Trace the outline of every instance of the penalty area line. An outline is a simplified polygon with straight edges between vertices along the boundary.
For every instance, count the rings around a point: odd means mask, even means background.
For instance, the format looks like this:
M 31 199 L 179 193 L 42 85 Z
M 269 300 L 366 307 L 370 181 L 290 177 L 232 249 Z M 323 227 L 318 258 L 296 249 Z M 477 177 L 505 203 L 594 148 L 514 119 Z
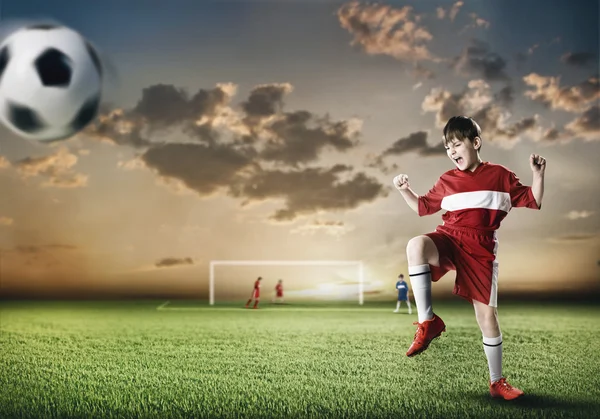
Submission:
M 165 307 L 161 306 L 160 310 L 163 311 L 241 311 L 248 310 L 246 311 L 273 312 L 356 312 L 354 313 L 363 312 L 384 312 L 389 311 L 388 309 L 378 308 L 302 308 L 261 308 L 257 310 L 244 308 L 245 307 Z
M 167 301 L 165 302 L 156 308 L 156 310 L 164 310 L 166 306 L 171 302 L 169 301 Z

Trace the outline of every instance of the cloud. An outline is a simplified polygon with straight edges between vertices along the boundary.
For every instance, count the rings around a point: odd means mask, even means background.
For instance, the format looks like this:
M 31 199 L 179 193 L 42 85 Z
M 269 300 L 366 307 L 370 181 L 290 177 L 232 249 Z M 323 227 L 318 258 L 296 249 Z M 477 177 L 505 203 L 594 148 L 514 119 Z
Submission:
M 244 123 L 251 127 L 259 125 L 261 121 L 267 120 L 271 117 L 281 112 L 284 106 L 283 97 L 287 94 L 293 92 L 293 86 L 288 83 L 282 83 L 278 84 L 273 84 L 259 85 L 252 89 L 247 100 L 242 102 L 241 106 L 246 115 L 244 119 Z
M 253 164 L 254 151 L 252 148 L 240 149 L 230 145 L 213 145 L 186 143 L 169 143 L 149 148 L 140 158 L 148 168 L 153 169 L 159 176 L 181 181 L 185 186 L 201 195 L 210 195 L 222 188 L 227 189 L 233 183 L 243 181 L 239 176 L 244 169 L 249 169 Z
M 4 216 L 0 216 L 0 226 L 10 226 L 14 224 L 14 219 L 10 217 Z
M 413 68 L 411 72 L 412 76 L 416 79 L 419 80 L 431 80 L 435 78 L 435 73 L 431 70 L 423 66 L 419 63 L 416 63 Z
M 257 170 L 242 182 L 232 184 L 229 193 L 234 197 L 244 199 L 244 204 L 263 201 L 269 199 L 283 200 L 285 207 L 276 211 L 270 218 L 277 221 L 290 221 L 301 215 L 306 215 L 323 211 L 342 211 L 356 208 L 362 204 L 371 202 L 378 198 L 387 196 L 387 189 L 375 179 L 362 173 L 351 174 L 352 167 L 341 165 L 336 165 L 330 168 L 306 168 L 302 170 L 287 171 L 277 170 Z
M 568 213 L 564 216 L 570 220 L 575 220 L 588 218 L 596 213 L 593 211 L 589 211 L 585 210 L 579 211 L 573 210 Z
M 43 245 L 19 245 L 8 251 L 13 253 L 29 255 L 36 254 L 44 253 L 52 250 L 65 251 L 69 251 L 78 250 L 77 246 L 65 244 L 55 243 Z
M 600 239 L 600 235 L 596 233 L 577 233 L 573 234 L 567 235 L 549 238 L 548 241 L 555 244 L 570 244 L 585 243 L 595 241 Z
M 356 120 L 332 122 L 328 117 L 317 117 L 307 111 L 285 113 L 272 122 L 266 130 L 272 135 L 260 153 L 260 158 L 266 161 L 272 161 L 281 162 L 292 166 L 317 160 L 320 152 L 325 148 L 331 148 L 341 152 L 348 150 L 357 145 L 361 126 L 361 122 Z
M 304 236 L 313 236 L 321 232 L 327 235 L 337 237 L 339 238 L 346 235 L 355 229 L 355 226 L 346 225 L 341 221 L 324 221 L 314 220 L 313 222 L 298 226 L 290 231 L 293 234 L 298 234 Z
M 446 155 L 446 151 L 441 141 L 437 146 L 431 146 L 427 143 L 428 133 L 424 131 L 418 131 L 398 140 L 390 147 L 383 152 L 381 156 L 400 155 L 412 152 L 415 152 L 422 156 L 433 156 Z
M 446 16 L 449 20 L 454 21 L 459 11 L 464 4 L 464 2 L 462 1 L 457 1 L 450 7 L 447 10 L 442 7 L 437 7 L 436 10 L 436 15 L 438 19 L 442 20 L 446 18 Z
M 178 89 L 171 85 L 159 84 L 143 89 L 141 98 L 133 110 L 133 114 L 143 117 L 148 123 L 151 129 L 171 126 L 188 121 L 200 121 L 204 119 L 208 122 L 218 115 L 219 110 L 228 104 L 230 97 L 230 91 L 221 85 L 209 90 L 199 89 L 190 99 L 183 89 Z
M 423 60 L 436 60 L 427 45 L 434 38 L 424 26 L 419 25 L 420 18 L 412 15 L 412 9 L 409 5 L 398 9 L 388 5 L 378 4 L 362 4 L 357 1 L 352 1 L 339 8 L 337 14 L 341 26 L 350 32 L 354 37 L 351 45 L 359 45 L 369 55 L 388 55 L 402 61 L 412 62 Z
M 569 52 L 561 56 L 561 62 L 571 66 L 578 67 L 584 67 L 592 65 L 597 64 L 596 54 L 587 52 Z
M 203 196 L 221 193 L 240 199 L 242 205 L 267 200 L 284 201 L 284 206 L 270 218 L 277 221 L 288 221 L 300 216 L 327 210 L 335 211 L 348 210 L 386 195 L 387 191 L 380 183 L 362 173 L 354 173 L 351 166 L 307 167 L 309 163 L 317 162 L 324 151 L 346 152 L 359 144 L 362 122 L 356 119 L 334 120 L 328 115 L 318 115 L 306 110 L 285 111 L 285 95 L 293 91 L 293 86 L 287 83 L 274 83 L 255 86 L 237 109 L 229 105 L 231 95 L 235 92 L 234 85 L 220 85 L 214 90 L 200 90 L 191 100 L 180 90 L 163 85 L 147 90 L 135 109 L 130 111 L 116 110 L 104 115 L 95 131 L 97 137 L 112 136 L 110 142 L 144 149 L 134 159 L 117 163 L 124 170 L 148 168 L 158 176 L 158 182 L 178 193 L 193 193 Z M 161 99 L 173 105 L 174 111 L 162 112 L 158 106 Z M 163 128 L 184 127 L 176 134 L 163 134 Z M 196 102 L 205 104 L 191 106 Z M 203 96 L 203 101 L 194 100 Z
M 489 84 L 483 80 L 472 80 L 468 84 L 466 89 L 458 93 L 452 93 L 441 88 L 433 88 L 422 102 L 422 111 L 426 112 L 432 112 L 436 114 L 436 126 L 441 129 L 451 117 L 459 115 L 471 116 L 481 126 L 484 143 L 488 141 L 506 147 L 511 147 L 526 133 L 533 135 L 539 123 L 536 115 L 522 118 L 513 122 L 509 121 L 512 115 L 509 108 L 513 101 L 513 89 L 509 86 L 505 86 L 494 94 Z
M 472 24 L 468 26 L 471 27 L 479 27 L 487 29 L 490 27 L 490 22 L 480 17 L 476 14 L 474 13 L 470 13 L 469 16 L 472 20 Z
M 52 154 L 41 157 L 28 157 L 17 162 L 15 166 L 19 174 L 24 178 L 40 176 L 47 179 L 41 186 L 47 187 L 68 188 L 74 188 L 83 187 L 87 185 L 88 176 L 74 171 L 73 168 L 76 164 L 78 160 L 77 155 L 70 153 L 66 148 L 62 147 Z
M 159 268 L 179 266 L 180 265 L 192 265 L 193 261 L 191 257 L 181 258 L 168 257 L 166 258 L 161 259 L 155 263 L 155 267 Z
M 171 129 L 178 129 L 183 131 L 192 138 L 210 143 L 214 142 L 218 137 L 217 127 L 224 125 L 231 125 L 232 131 L 235 127 L 231 119 L 241 125 L 241 121 L 235 117 L 234 113 L 228 105 L 231 98 L 236 92 L 237 87 L 230 83 L 217 84 L 213 89 L 200 89 L 191 97 L 183 90 L 172 85 L 158 84 L 143 89 L 141 98 L 133 109 L 127 111 L 116 109 L 100 115 L 95 123 L 89 125 L 85 132 L 92 137 L 105 140 L 120 145 L 127 145 L 135 147 L 148 147 L 154 144 L 165 142 L 165 133 L 161 132 L 159 141 L 150 141 L 158 135 L 157 131 L 164 131 Z
M 524 95 L 535 101 L 540 102 L 552 109 L 557 110 L 563 110 L 569 112 L 580 112 L 585 110 L 592 103 L 600 99 L 600 80 L 596 77 L 591 77 L 584 81 L 576 85 L 569 87 L 560 87 L 560 77 L 542 76 L 536 73 L 532 73 L 523 77 L 523 81 L 534 89 L 525 91 Z
M 579 138 L 588 141 L 596 141 L 600 140 L 600 105 L 593 105 L 563 127 L 559 128 L 553 126 L 540 133 L 538 140 L 545 141 L 549 141 L 566 143 Z
M 476 39 L 472 39 L 469 45 L 464 48 L 459 56 L 452 60 L 451 66 L 457 74 L 468 76 L 478 76 L 489 81 L 495 81 L 499 80 L 503 81 L 510 80 L 505 71 L 506 65 L 506 60 L 496 53 L 490 50 L 489 46 L 486 42 Z
M 590 140 L 600 140 L 600 106 L 596 104 L 592 106 L 581 115 L 572 121 L 565 125 L 565 129 L 574 137 L 581 137 Z

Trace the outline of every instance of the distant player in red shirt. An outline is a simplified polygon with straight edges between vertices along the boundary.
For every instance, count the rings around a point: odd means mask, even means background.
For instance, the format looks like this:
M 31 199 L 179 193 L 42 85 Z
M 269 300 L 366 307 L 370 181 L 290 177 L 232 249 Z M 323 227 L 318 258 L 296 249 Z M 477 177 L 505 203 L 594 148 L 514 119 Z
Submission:
M 432 311 L 431 284 L 437 281 L 450 270 L 456 270 L 454 293 L 464 298 L 473 304 L 477 321 L 483 336 L 484 351 L 487 358 L 490 375 L 489 387 L 491 396 L 511 400 L 523 395 L 523 391 L 511 386 L 502 375 L 502 336 L 498 321 L 497 306 L 498 272 L 496 230 L 512 208 L 521 207 L 540 209 L 544 192 L 545 158 L 532 153 L 529 160 L 533 176 L 532 187 L 523 185 L 515 173 L 503 166 L 482 161 L 480 155 L 482 145 L 481 128 L 472 118 L 462 116 L 450 118 L 443 131 L 443 140 L 448 156 L 457 168 L 443 174 L 427 194 L 420 196 L 410 189 L 407 175 L 401 174 L 392 181 L 409 206 L 420 216 L 433 214 L 442 209 L 446 211 L 442 216 L 443 223 L 434 232 L 415 237 L 408 242 L 407 251 L 410 278 L 418 314 L 418 325 L 414 340 L 407 352 L 407 356 L 414 356 L 424 351 L 435 338 L 445 331 L 445 323 Z
M 247 309 L 249 306 L 253 299 L 254 300 L 254 304 L 253 309 L 257 309 L 258 307 L 260 296 L 260 283 L 262 279 L 262 277 L 258 277 L 254 284 L 254 286 L 251 297 L 247 302 L 245 306 Z
M 283 288 L 283 280 L 279 279 L 275 288 L 275 296 L 272 300 L 272 302 L 281 303 L 285 302 L 284 301 Z

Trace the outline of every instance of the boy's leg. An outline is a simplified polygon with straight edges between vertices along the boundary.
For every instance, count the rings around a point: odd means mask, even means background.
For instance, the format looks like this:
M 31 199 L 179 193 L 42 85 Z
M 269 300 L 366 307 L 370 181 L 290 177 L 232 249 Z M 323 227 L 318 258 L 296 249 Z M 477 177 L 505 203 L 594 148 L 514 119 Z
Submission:
M 401 304 L 400 300 L 397 300 L 397 304 L 395 309 L 394 312 L 399 312 L 399 311 Z
M 431 290 L 432 277 L 430 265 L 439 266 L 440 259 L 438 250 L 435 244 L 431 238 L 427 236 L 419 236 L 410 240 L 407 245 L 408 269 L 413 293 L 418 314 L 418 327 L 413 342 L 407 351 L 406 355 L 410 357 L 418 354 L 426 350 L 432 340 L 440 336 L 445 329 L 445 324 L 439 317 L 434 314 L 432 309 Z
M 417 236 L 409 241 L 407 247 L 408 268 L 411 285 L 417 308 L 419 323 L 433 319 L 433 315 L 431 294 L 431 282 L 432 284 L 430 264 L 439 266 L 439 253 L 432 239 L 426 236 Z
M 483 336 L 484 351 L 487 359 L 490 375 L 490 391 L 492 396 L 512 400 L 524 394 L 521 390 L 511 386 L 502 375 L 502 336 L 499 325 L 496 307 L 490 306 L 478 301 L 473 300 L 473 304 L 475 311 L 477 321 Z
M 411 305 L 410 300 L 407 299 L 406 301 L 408 308 L 408 313 L 411 314 L 412 314 L 412 309 Z
M 247 302 L 245 306 L 246 307 L 248 307 L 252 301 L 252 298 L 250 298 Z
M 259 298 L 255 298 L 255 302 L 253 307 L 255 310 L 258 306 L 259 302 Z

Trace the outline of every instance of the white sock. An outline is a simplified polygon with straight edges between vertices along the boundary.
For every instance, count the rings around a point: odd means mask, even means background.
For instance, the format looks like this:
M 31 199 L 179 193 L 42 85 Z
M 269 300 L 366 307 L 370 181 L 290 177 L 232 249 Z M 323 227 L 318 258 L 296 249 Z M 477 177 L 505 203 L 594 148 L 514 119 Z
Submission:
M 484 351 L 486 355 L 488 361 L 488 365 L 490 374 L 490 379 L 492 383 L 502 378 L 502 335 L 498 336 L 499 337 L 490 338 L 483 336 Z
M 412 309 L 411 304 L 409 300 L 406 301 L 408 307 L 408 311 L 411 312 L 412 312 Z
M 433 319 L 433 315 L 431 297 L 431 276 L 429 263 L 423 265 L 409 266 L 408 270 L 412 289 L 418 314 L 418 322 L 421 323 L 427 320 Z
M 399 310 L 400 306 L 400 301 L 397 301 L 396 310 Z

